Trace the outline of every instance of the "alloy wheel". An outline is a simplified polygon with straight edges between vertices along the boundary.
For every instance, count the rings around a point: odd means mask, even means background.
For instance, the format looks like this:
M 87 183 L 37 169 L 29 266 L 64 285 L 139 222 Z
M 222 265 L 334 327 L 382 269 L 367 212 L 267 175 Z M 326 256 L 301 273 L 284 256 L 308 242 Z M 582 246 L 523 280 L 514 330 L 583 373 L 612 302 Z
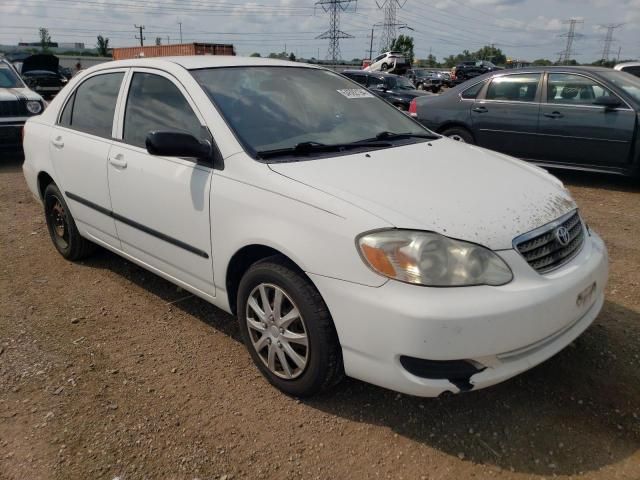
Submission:
M 66 213 L 61 201 L 57 197 L 52 196 L 49 211 L 49 217 L 52 230 L 55 236 L 55 241 L 63 248 L 67 248 L 69 244 L 69 229 L 67 221 Z
M 247 300 L 245 315 L 249 336 L 253 347 L 263 363 L 271 373 L 283 379 L 292 380 L 302 375 L 308 362 L 309 356 L 309 344 L 307 330 L 300 311 L 291 298 L 283 289 L 273 284 L 261 283 L 253 289 Z

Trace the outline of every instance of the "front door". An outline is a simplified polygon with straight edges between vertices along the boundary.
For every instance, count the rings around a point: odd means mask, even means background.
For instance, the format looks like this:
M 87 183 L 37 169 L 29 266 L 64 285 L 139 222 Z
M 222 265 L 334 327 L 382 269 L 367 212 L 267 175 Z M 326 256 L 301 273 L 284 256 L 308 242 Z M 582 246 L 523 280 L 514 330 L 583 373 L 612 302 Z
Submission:
M 50 150 L 55 172 L 79 230 L 92 239 L 119 248 L 114 220 L 110 217 L 111 207 L 107 176 L 107 160 L 114 141 L 112 140 L 114 117 L 118 97 L 125 71 L 111 71 L 94 75 L 83 81 L 69 98 L 56 125 L 52 130 Z
M 581 74 L 549 73 L 547 81 L 546 95 L 540 110 L 539 125 L 540 143 L 544 149 L 543 159 L 550 162 L 596 167 L 601 166 L 627 167 L 636 123 L 636 114 L 621 99 L 622 107 L 609 111 L 603 107 L 592 104 L 598 97 L 615 95 L 596 80 Z
M 210 193 L 212 173 L 210 166 L 198 164 L 194 159 L 151 156 L 145 148 L 146 135 L 151 131 L 184 131 L 201 138 L 209 135 L 203 121 L 183 87 L 172 76 L 156 71 L 136 69 L 132 73 L 123 114 L 122 141 L 113 147 L 109 154 L 109 186 L 118 235 L 125 252 L 173 280 L 205 296 L 214 296 L 210 219 Z
M 542 73 L 526 73 L 503 75 L 493 78 L 487 88 L 485 94 L 480 96 L 475 102 L 471 109 L 473 131 L 477 144 L 484 147 L 521 158 L 536 159 L 539 153 L 536 136 L 538 126 L 539 96 L 540 85 L 542 77 Z

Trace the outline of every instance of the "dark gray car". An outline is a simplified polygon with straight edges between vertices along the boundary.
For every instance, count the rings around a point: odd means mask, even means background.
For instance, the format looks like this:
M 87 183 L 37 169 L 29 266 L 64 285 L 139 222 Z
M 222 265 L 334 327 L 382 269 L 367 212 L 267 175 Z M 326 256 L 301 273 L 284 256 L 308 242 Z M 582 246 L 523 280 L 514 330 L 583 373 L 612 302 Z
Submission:
M 488 73 L 458 86 L 439 96 L 421 97 L 416 100 L 416 115 L 419 121 L 432 130 L 457 140 L 478 145 L 547 166 L 610 172 L 629 175 L 640 175 L 640 79 L 629 74 L 609 69 L 593 67 L 542 67 Z

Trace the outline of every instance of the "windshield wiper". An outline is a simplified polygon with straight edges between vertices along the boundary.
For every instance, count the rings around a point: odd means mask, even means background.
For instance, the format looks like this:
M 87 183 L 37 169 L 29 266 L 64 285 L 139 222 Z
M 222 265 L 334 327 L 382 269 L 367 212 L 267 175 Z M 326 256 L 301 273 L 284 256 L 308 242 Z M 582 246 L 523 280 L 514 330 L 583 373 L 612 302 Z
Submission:
M 438 136 L 433 134 L 423 133 L 411 133 L 409 132 L 399 133 L 384 131 L 379 133 L 375 137 L 376 140 L 394 140 L 414 138 L 435 139 L 441 138 Z
M 378 139 L 374 139 L 355 142 L 339 144 L 325 144 L 311 141 L 299 143 L 292 147 L 280 148 L 282 149 L 265 150 L 256 152 L 258 156 L 263 159 L 279 157 L 279 156 L 300 155 L 305 155 L 313 153 L 318 153 L 340 151 L 359 148 L 384 148 L 392 146 L 389 142 L 374 141 Z

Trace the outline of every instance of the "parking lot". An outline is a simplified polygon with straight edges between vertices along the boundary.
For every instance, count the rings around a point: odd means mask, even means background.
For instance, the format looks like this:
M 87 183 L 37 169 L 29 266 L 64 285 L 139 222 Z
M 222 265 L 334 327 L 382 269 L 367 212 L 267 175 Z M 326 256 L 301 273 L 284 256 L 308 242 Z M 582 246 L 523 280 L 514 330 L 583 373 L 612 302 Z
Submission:
M 66 261 L 52 247 L 40 207 L 32 198 L 22 176 L 20 159 L 0 164 L 0 245 L 0 479 L 135 478 L 217 479 L 245 478 L 497 478 L 506 479 L 539 478 L 640 479 L 640 245 L 640 183 L 611 176 L 556 172 L 577 200 L 588 223 L 605 238 L 612 262 L 605 306 L 596 323 L 568 349 L 530 372 L 491 389 L 436 399 L 412 398 L 349 379 L 328 395 L 301 402 L 272 389 L 255 368 L 239 337 L 234 318 L 105 250 L 76 265 Z

